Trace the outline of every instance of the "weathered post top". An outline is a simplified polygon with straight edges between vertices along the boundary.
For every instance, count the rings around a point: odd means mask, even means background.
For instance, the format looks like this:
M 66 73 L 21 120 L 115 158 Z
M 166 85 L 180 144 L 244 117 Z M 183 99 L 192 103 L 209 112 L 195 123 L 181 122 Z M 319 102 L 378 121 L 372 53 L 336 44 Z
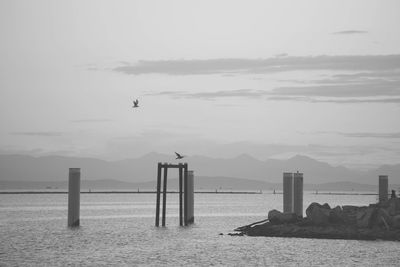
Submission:
M 69 168 L 69 173 L 71 174 L 80 173 L 81 169 L 79 168 Z

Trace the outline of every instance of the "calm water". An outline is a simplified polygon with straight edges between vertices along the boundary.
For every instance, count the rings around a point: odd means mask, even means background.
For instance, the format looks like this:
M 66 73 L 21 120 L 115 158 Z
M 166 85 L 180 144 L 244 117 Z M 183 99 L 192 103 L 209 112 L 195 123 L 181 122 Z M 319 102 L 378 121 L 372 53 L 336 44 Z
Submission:
M 81 194 L 81 228 L 73 230 L 67 228 L 67 194 L 40 195 L 0 195 L 0 266 L 51 266 L 84 265 L 97 266 L 122 265 L 203 266 L 216 265 L 239 266 L 340 266 L 400 266 L 400 242 L 328 240 L 284 238 L 252 237 L 233 237 L 225 235 L 236 227 L 265 219 L 268 210 L 275 208 L 282 210 L 282 195 L 263 194 L 247 195 L 195 194 L 195 224 L 190 227 L 178 227 L 178 194 L 168 194 L 167 219 L 167 228 L 154 228 L 155 194 Z M 336 205 L 350 204 L 363 205 L 374 202 L 377 196 L 350 196 L 316 195 L 305 193 L 304 198 L 305 205 L 314 201 Z

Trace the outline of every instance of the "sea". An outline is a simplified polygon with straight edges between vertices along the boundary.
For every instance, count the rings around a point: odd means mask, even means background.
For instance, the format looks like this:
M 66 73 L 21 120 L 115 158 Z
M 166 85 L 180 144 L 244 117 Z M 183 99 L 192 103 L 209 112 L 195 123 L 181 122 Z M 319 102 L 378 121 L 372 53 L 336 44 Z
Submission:
M 195 193 L 195 224 L 185 227 L 179 227 L 179 204 L 178 194 L 167 194 L 167 208 L 166 227 L 155 227 L 155 211 L 156 195 L 151 193 L 112 193 L 102 194 L 92 193 L 81 194 L 80 227 L 73 229 L 67 228 L 67 194 L 0 194 L 0 266 L 400 266 L 400 242 L 382 241 L 333 240 L 315 239 L 264 237 L 230 236 L 235 228 L 265 219 L 270 209 L 282 210 L 282 195 L 265 192 L 261 194 L 233 194 Z M 306 191 L 304 195 L 304 209 L 312 202 L 327 203 L 332 207 L 338 205 L 366 205 L 376 202 L 376 195 L 348 195 L 318 194 Z

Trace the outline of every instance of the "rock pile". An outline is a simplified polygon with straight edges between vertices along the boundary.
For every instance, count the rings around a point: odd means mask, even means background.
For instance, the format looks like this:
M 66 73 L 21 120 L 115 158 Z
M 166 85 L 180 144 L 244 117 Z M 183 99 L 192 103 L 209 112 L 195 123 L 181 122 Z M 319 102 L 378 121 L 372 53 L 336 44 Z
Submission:
M 400 198 L 392 198 L 387 201 L 367 206 L 352 206 L 348 205 L 340 207 L 331 208 L 328 204 L 311 203 L 306 210 L 306 217 L 302 218 L 293 213 L 285 213 L 275 210 L 271 210 L 268 214 L 268 220 L 263 222 L 237 228 L 235 231 L 251 236 L 301 237 L 306 238 L 354 239 L 367 240 L 383 239 L 384 240 L 395 240 L 400 241 Z
M 326 203 L 322 205 L 315 203 L 310 204 L 306 211 L 307 218 L 312 225 L 323 226 L 333 224 L 340 224 L 357 227 L 358 228 L 382 228 L 388 230 L 392 228 L 396 229 L 400 229 L 399 221 L 400 219 L 400 198 L 390 198 L 388 201 L 376 204 L 371 204 L 368 206 L 351 206 L 347 205 L 342 207 L 338 206 L 332 209 Z

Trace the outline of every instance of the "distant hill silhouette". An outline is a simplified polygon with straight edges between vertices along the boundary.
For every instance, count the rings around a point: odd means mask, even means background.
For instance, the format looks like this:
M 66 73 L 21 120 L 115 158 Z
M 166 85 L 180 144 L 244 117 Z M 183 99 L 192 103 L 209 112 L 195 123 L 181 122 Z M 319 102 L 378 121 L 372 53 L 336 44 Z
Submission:
M 197 156 L 188 157 L 184 162 L 188 162 L 189 168 L 195 171 L 196 177 L 224 177 L 245 179 L 273 184 L 280 184 L 282 180 L 282 173 L 288 171 L 294 172 L 298 170 L 304 173 L 305 184 L 313 184 L 334 183 L 344 181 L 365 184 L 377 185 L 377 175 L 384 174 L 389 175 L 390 184 L 400 184 L 400 164 L 394 165 L 384 165 L 377 169 L 369 171 L 359 171 L 340 166 L 336 167 L 330 165 L 305 156 L 298 155 L 286 160 L 273 159 L 262 161 L 245 154 L 232 158 L 226 159 Z M 117 180 L 132 183 L 155 181 L 156 176 L 157 162 L 180 162 L 175 160 L 174 155 L 166 155 L 153 152 L 138 158 L 115 161 L 106 161 L 97 159 L 56 156 L 35 157 L 23 155 L 0 155 L 0 181 L 67 181 L 69 167 L 80 167 L 82 171 L 82 179 L 89 180 Z M 178 172 L 170 170 L 169 175 L 170 179 L 177 178 Z

